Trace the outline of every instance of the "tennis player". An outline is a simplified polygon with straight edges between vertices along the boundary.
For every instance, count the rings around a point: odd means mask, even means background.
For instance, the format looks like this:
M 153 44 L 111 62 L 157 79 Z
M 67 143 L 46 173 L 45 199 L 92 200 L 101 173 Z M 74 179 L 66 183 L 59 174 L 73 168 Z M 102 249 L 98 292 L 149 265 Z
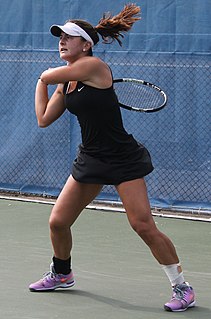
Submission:
M 131 226 L 148 246 L 168 277 L 173 289 L 172 299 L 163 306 L 168 311 L 183 311 L 195 305 L 193 288 L 185 281 L 175 248 L 169 238 L 158 230 L 152 217 L 144 177 L 153 171 L 150 155 L 146 148 L 138 142 L 124 129 L 117 97 L 114 91 L 112 74 L 110 68 L 100 59 L 92 55 L 92 48 L 98 43 L 100 34 L 104 42 L 109 43 L 115 40 L 121 45 L 122 32 L 127 32 L 139 18 L 140 8 L 134 4 L 127 4 L 116 17 L 109 14 L 103 16 L 96 27 L 82 20 L 69 20 L 63 25 L 54 25 L 49 29 L 53 35 L 60 38 L 59 43 L 59 51 L 61 59 L 66 61 L 66 65 L 46 70 L 41 75 L 37 83 L 35 97 L 35 109 L 39 127 L 46 127 L 58 119 L 66 109 L 76 116 L 81 127 L 82 143 L 79 148 L 77 157 L 73 163 L 72 174 L 68 179 L 53 208 L 49 222 L 51 239 L 54 253 L 50 267 L 50 271 L 43 278 L 29 286 L 30 291 L 46 291 L 71 287 L 75 284 L 71 264 L 71 252 L 72 244 L 71 227 L 85 207 L 98 195 L 104 185 L 114 185 L 121 199 Z M 48 85 L 58 84 L 52 96 L 48 98 Z

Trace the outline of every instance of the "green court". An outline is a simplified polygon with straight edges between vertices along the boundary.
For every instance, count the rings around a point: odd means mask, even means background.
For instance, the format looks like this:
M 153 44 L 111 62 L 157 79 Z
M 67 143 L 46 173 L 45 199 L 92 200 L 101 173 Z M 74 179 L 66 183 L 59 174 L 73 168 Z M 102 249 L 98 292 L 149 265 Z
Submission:
M 170 298 L 171 292 L 168 280 L 146 246 L 130 228 L 125 214 L 123 213 L 86 209 L 73 226 L 74 243 L 73 258 L 73 268 L 77 284 L 72 288 L 48 293 L 33 293 L 28 290 L 29 283 L 39 279 L 44 272 L 48 270 L 52 255 L 51 243 L 49 237 L 48 220 L 52 205 L 45 204 L 15 201 L 0 199 L 1 272 L 0 281 L 1 285 L 0 296 L 0 319 L 54 319 L 58 318 L 91 319 L 138 319 L 193 318 L 198 319 L 211 318 L 211 226 L 209 222 L 205 222 L 168 218 L 154 217 L 160 230 L 167 234 L 173 240 L 181 260 L 186 280 L 192 284 L 196 293 L 197 306 L 182 313 L 171 313 L 163 311 L 163 304 Z

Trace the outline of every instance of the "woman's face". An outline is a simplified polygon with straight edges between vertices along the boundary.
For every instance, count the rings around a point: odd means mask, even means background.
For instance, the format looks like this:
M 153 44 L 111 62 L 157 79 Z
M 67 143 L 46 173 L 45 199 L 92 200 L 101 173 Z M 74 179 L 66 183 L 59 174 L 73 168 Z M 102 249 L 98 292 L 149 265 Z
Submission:
M 83 51 L 86 41 L 85 41 L 79 36 L 72 36 L 62 32 L 60 36 L 59 47 L 60 58 L 68 62 L 73 62 L 79 58 L 84 55 L 84 51 Z

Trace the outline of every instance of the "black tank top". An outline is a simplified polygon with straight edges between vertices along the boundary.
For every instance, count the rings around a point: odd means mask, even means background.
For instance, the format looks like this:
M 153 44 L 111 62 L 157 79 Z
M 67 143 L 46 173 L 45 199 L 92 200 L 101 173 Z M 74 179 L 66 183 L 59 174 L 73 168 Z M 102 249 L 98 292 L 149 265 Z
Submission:
M 106 89 L 100 89 L 89 86 L 81 82 L 78 82 L 75 90 L 70 93 L 66 93 L 68 83 L 65 83 L 64 87 L 65 105 L 68 110 L 75 115 L 76 115 L 81 128 L 82 139 L 81 150 L 82 151 L 88 154 L 99 158 L 106 157 L 112 157 L 128 155 L 128 152 L 132 152 L 136 150 L 139 145 L 130 133 L 129 135 L 124 128 L 120 109 L 117 97 L 112 86 Z

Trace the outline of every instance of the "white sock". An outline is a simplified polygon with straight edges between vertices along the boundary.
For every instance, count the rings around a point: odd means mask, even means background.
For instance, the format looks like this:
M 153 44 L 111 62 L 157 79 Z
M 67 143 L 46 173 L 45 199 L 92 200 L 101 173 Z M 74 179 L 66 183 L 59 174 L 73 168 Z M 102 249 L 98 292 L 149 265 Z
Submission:
M 178 284 L 181 284 L 185 282 L 183 274 L 180 263 L 176 264 L 166 265 L 161 265 L 163 270 L 164 270 L 166 274 L 169 279 L 172 286 L 174 286 Z

